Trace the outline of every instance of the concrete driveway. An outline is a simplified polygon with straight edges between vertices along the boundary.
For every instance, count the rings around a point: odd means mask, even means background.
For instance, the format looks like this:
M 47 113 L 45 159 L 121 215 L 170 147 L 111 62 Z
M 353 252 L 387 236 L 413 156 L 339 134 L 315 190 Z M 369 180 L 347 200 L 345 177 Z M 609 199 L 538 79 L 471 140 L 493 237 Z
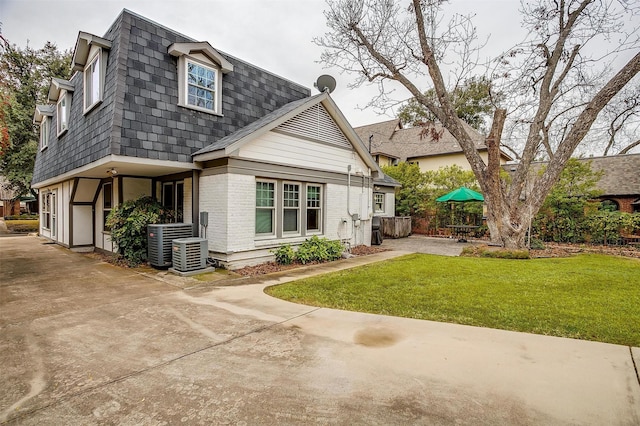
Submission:
M 90 424 L 429 424 L 502 424 L 517 425 L 544 424 L 640 425 L 640 386 L 633 361 L 640 365 L 640 349 L 622 346 L 302 306 L 270 298 L 261 291 L 265 286 L 317 273 L 396 256 L 391 252 L 339 262 L 326 268 L 313 268 L 256 280 L 244 280 L 243 286 L 223 286 L 138 273 L 118 268 L 31 237 L 0 239 L 0 421 L 29 425 Z

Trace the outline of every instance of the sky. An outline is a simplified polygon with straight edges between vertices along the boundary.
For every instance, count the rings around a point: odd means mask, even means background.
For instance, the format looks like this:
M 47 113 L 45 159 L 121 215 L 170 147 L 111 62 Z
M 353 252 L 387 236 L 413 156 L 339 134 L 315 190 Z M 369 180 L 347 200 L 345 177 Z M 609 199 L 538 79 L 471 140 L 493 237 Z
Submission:
M 319 62 L 322 49 L 311 41 L 327 32 L 324 1 L 310 0 L 126 0 L 0 0 L 0 17 L 2 36 L 10 42 L 22 47 L 28 44 L 34 48 L 40 48 L 49 40 L 62 49 L 73 49 L 79 30 L 102 36 L 120 13 L 125 8 L 199 41 L 207 41 L 216 49 L 310 88 L 314 94 L 313 84 L 321 74 L 331 74 L 338 82 L 332 96 L 345 116 L 354 127 L 394 118 L 392 110 L 385 115 L 364 106 L 377 94 L 377 86 L 362 86 L 356 89 L 348 89 L 347 84 L 353 81 L 354 77 L 326 68 Z M 451 5 L 460 12 L 476 14 L 474 21 L 481 36 L 490 38 L 485 50 L 487 55 L 495 56 L 521 40 L 524 35 L 521 30 L 518 0 L 454 0 Z M 398 88 L 395 96 L 399 99 L 410 98 L 404 88 Z

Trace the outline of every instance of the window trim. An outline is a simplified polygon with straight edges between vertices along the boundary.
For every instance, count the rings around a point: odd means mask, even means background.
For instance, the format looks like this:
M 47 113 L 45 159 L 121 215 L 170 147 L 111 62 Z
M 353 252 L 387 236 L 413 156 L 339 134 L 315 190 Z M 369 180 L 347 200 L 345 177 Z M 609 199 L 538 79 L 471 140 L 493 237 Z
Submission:
M 85 115 L 102 103 L 104 91 L 104 60 L 102 48 L 99 48 L 95 54 L 88 60 L 83 72 L 83 114 Z M 90 72 L 91 68 L 94 63 L 97 63 L 95 70 L 97 74 L 98 91 L 97 89 L 96 99 L 91 98 L 92 103 L 88 105 L 87 102 L 89 93 L 93 93 L 93 90 L 88 90 L 87 80 L 88 81 L 87 75 L 93 75 L 93 72 Z M 93 84 L 90 89 L 93 89 Z
M 223 116 L 222 111 L 222 71 L 218 65 L 212 62 L 201 60 L 189 55 L 181 55 L 178 60 L 179 99 L 178 105 L 182 107 L 214 115 Z M 189 104 L 188 99 L 188 89 L 189 85 L 188 78 L 188 70 L 189 62 L 213 71 L 215 75 L 214 78 L 215 82 L 214 97 L 213 103 L 215 108 L 209 109 L 195 105 Z
M 57 132 L 57 136 L 60 137 L 68 131 L 69 127 L 71 98 L 71 94 L 66 90 L 61 90 L 59 98 L 56 104 L 57 124 L 56 122 Z M 61 118 L 62 114 L 67 119 L 62 122 Z M 64 106 L 60 105 L 64 102 Z M 60 113 L 64 110 L 64 114 Z M 64 123 L 64 128 L 61 127 Z
M 42 217 L 41 219 L 42 229 L 50 231 L 51 224 L 50 219 L 51 221 L 50 202 L 50 197 L 51 191 L 47 191 L 42 193 L 42 206 L 41 213 Z
M 112 210 L 114 206 L 113 203 L 114 199 L 113 188 L 113 182 L 109 181 L 102 184 L 102 202 L 103 224 L 103 232 L 110 233 L 111 229 L 107 227 L 106 221 L 108 215 Z M 110 188 L 110 204 L 107 208 L 105 194 L 107 193 L 106 188 L 108 185 Z
M 302 217 L 302 212 L 301 193 L 303 188 L 304 188 L 301 182 L 286 181 L 282 181 L 282 212 L 281 216 L 282 236 L 285 237 L 298 236 L 302 235 L 301 228 Z M 285 201 L 286 203 L 285 197 L 287 193 L 286 185 L 297 186 L 297 207 L 285 206 Z M 285 210 L 296 210 L 296 229 L 293 231 L 285 231 Z
M 305 186 L 305 235 L 319 235 L 323 233 L 323 185 L 319 184 L 308 183 Z M 309 207 L 309 196 L 308 189 L 311 187 L 315 187 L 319 189 L 319 201 L 318 199 L 319 207 Z M 318 229 L 310 229 L 308 223 L 308 210 L 318 210 Z
M 384 213 L 385 211 L 385 194 L 381 192 L 375 192 L 374 191 L 373 196 L 374 213 Z M 380 203 L 375 199 L 379 196 L 381 196 L 381 201 Z M 381 209 L 377 209 L 377 204 L 381 204 Z
M 254 210 L 254 219 L 256 223 L 254 225 L 254 235 L 257 240 L 264 239 L 272 239 L 277 237 L 278 211 L 278 183 L 276 180 L 264 179 L 256 179 Z M 258 183 L 265 183 L 273 185 L 273 204 L 271 207 L 265 206 L 257 206 L 258 197 L 257 199 Z M 272 231 L 269 233 L 257 233 L 257 217 L 258 209 L 264 210 L 268 209 L 272 211 Z
M 43 116 L 42 120 L 40 123 L 40 151 L 43 151 L 48 148 L 48 145 L 50 137 L 50 125 L 51 121 L 49 116 Z

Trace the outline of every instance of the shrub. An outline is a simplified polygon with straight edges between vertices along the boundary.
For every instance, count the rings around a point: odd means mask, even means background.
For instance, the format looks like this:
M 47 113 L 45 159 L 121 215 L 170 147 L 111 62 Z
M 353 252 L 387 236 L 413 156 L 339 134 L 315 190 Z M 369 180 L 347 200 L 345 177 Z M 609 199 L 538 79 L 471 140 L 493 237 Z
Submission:
M 288 265 L 292 263 L 295 259 L 295 252 L 289 243 L 281 246 L 277 249 L 272 251 L 275 255 L 275 259 L 278 264 L 284 265 Z
M 135 200 L 126 201 L 113 209 L 107 218 L 107 227 L 111 229 L 111 238 L 118 249 L 118 253 L 123 256 L 130 266 L 135 266 L 147 260 L 147 225 L 155 223 L 172 223 L 174 216 L 174 211 L 165 208 L 152 197 L 145 196 Z
M 296 261 L 302 264 L 306 264 L 312 262 L 323 262 L 336 260 L 341 257 L 343 250 L 342 244 L 336 240 L 331 240 L 324 238 L 320 238 L 316 236 L 312 236 L 301 244 L 295 252 L 292 247 L 288 244 L 283 245 L 274 251 L 276 262 L 280 264 L 289 264 Z

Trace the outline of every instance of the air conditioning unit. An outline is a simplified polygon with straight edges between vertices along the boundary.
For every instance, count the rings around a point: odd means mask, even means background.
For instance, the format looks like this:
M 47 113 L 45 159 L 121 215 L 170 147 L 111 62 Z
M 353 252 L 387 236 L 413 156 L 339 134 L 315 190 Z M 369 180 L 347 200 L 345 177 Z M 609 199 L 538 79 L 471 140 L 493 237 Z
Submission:
M 207 268 L 206 262 L 208 251 L 208 247 L 207 240 L 203 238 L 192 237 L 190 238 L 184 238 L 173 240 L 172 245 L 172 249 L 173 269 L 180 272 L 188 272 Z
M 193 228 L 192 224 L 176 223 L 172 224 L 152 224 L 147 226 L 148 246 L 148 260 L 152 266 L 162 268 L 172 266 L 172 241 L 176 239 L 193 237 Z

